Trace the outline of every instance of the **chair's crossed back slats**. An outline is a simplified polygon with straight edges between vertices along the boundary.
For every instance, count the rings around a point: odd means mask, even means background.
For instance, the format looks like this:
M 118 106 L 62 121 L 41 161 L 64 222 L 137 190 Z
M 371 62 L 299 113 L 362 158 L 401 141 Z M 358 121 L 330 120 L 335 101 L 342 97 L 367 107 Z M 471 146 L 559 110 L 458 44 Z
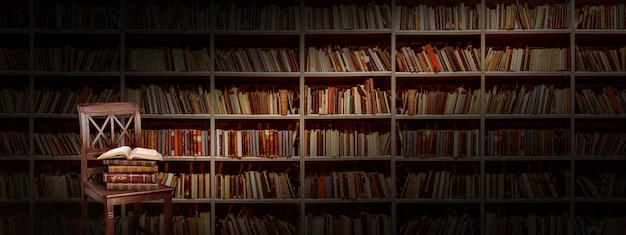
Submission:
M 134 146 L 138 143 L 136 142 L 132 124 L 136 118 L 132 115 L 121 116 L 109 115 L 100 123 L 92 116 L 88 117 L 91 127 L 93 127 L 96 133 L 90 135 L 89 144 L 89 150 L 95 150 L 116 147 L 123 144 L 125 145 Z M 124 123 L 121 119 L 127 119 Z
M 114 103 L 101 103 L 79 104 L 78 107 L 81 130 L 82 149 L 81 154 L 88 158 L 95 157 L 94 154 L 103 152 L 111 148 L 126 145 L 133 147 L 141 145 L 141 120 L 138 105 L 133 102 L 118 102 Z

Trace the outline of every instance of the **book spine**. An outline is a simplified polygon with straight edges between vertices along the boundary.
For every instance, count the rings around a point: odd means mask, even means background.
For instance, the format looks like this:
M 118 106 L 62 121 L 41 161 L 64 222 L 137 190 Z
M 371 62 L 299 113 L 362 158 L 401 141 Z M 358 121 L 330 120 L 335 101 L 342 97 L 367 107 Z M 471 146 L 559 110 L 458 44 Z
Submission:
M 142 166 L 122 165 L 109 165 L 108 168 L 108 172 L 111 173 L 147 173 L 158 172 L 158 166 Z
M 135 159 L 137 160 L 117 159 L 106 159 L 102 161 L 103 165 L 120 165 L 139 166 L 155 166 L 157 165 L 157 161 L 149 160 L 141 160 Z
M 136 191 L 145 190 L 153 190 L 158 189 L 158 183 L 106 183 L 106 189 L 109 190 L 132 190 Z
M 156 183 L 157 173 L 106 173 L 105 171 L 104 176 L 104 182 L 111 183 Z

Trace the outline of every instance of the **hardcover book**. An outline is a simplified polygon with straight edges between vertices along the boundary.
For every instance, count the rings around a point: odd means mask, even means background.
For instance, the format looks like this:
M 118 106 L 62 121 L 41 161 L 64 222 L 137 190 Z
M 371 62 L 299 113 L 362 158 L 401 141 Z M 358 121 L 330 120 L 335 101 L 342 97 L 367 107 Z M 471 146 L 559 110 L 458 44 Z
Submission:
M 118 165 L 137 166 L 155 166 L 157 165 L 157 161 L 151 160 L 145 160 L 137 159 L 133 160 L 121 159 L 106 159 L 101 163 L 104 165 Z
M 130 190 L 134 191 L 153 190 L 158 189 L 159 184 L 157 183 L 106 183 L 106 189 L 109 190 Z
M 152 160 L 159 161 L 163 161 L 163 157 L 157 150 L 153 149 L 138 147 L 132 148 L 128 146 L 122 146 L 115 148 L 111 149 L 106 152 L 102 154 L 97 158 L 98 160 L 111 159 L 120 159 L 118 158 L 130 160 L 139 159 Z
M 157 165 L 153 166 L 143 166 L 123 165 L 109 165 L 108 168 L 108 172 L 111 173 L 147 173 L 158 172 L 158 167 Z
M 103 176 L 104 180 L 104 182 L 109 183 L 155 183 L 157 178 L 157 173 L 113 173 L 105 172 Z

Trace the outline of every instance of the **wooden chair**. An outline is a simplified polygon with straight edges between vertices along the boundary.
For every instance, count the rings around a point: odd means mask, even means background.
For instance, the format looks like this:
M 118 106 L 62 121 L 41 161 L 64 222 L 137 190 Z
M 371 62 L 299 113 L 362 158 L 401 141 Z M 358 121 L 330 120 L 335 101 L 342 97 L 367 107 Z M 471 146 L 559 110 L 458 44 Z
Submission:
M 132 228 L 135 232 L 140 231 L 146 234 L 151 234 L 144 228 L 140 228 L 137 222 L 141 211 L 141 202 L 163 199 L 163 206 L 164 222 L 165 234 L 172 234 L 172 200 L 173 188 L 163 185 L 159 185 L 158 189 L 145 191 L 129 191 L 107 190 L 102 181 L 90 180 L 90 175 L 101 174 L 107 168 L 95 159 L 102 153 L 112 148 L 124 145 L 135 147 L 142 145 L 142 135 L 140 111 L 138 105 L 133 102 L 118 102 L 114 103 L 100 103 L 78 104 L 78 110 L 80 127 L 81 153 L 82 211 L 82 223 L 81 234 L 85 234 L 88 224 L 88 199 L 91 198 L 104 205 L 106 235 L 113 235 L 115 231 L 115 218 L 114 207 L 120 205 L 133 204 L 133 221 L 136 226 Z

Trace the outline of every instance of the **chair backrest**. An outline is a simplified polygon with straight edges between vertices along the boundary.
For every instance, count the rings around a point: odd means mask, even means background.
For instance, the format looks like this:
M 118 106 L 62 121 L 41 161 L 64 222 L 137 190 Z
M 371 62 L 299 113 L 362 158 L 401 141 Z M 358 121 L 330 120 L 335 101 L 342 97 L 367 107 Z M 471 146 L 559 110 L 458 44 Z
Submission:
M 124 145 L 132 147 L 142 146 L 142 136 L 140 110 L 138 106 L 135 102 L 114 102 L 110 103 L 86 103 L 77 105 L 79 118 L 81 146 L 80 148 L 81 160 L 81 174 L 82 182 L 86 182 L 91 174 L 98 173 L 98 169 L 101 164 L 89 164 L 89 159 L 95 159 L 102 153 L 110 149 Z M 96 166 L 91 169 L 90 166 Z

